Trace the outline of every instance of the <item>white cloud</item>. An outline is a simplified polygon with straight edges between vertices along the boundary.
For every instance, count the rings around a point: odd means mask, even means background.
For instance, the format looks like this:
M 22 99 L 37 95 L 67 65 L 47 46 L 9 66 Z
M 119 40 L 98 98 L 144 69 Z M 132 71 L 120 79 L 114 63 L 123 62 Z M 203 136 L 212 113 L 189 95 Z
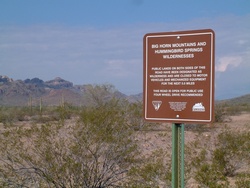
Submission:
M 237 42 L 241 45 L 243 45 L 249 43 L 249 41 L 247 40 L 241 39 Z
M 223 57 L 219 58 L 218 63 L 215 68 L 216 70 L 216 71 L 220 72 L 224 72 L 230 67 L 236 67 L 240 66 L 240 65 L 242 62 L 242 57 L 240 56 L 233 56 L 229 57 Z
M 117 77 L 124 77 L 128 76 L 129 72 L 126 69 L 125 61 L 121 60 L 117 59 L 119 60 L 111 60 L 107 62 L 107 67 L 102 71 L 106 74 L 109 74 L 114 76 Z
M 117 59 L 115 60 L 109 60 L 106 64 L 106 66 L 102 71 L 101 70 L 102 74 L 106 74 L 111 75 L 115 78 L 117 79 L 122 78 L 127 78 L 131 76 L 135 76 L 138 75 L 138 67 L 139 69 L 142 63 L 141 60 L 133 59 L 129 60 Z

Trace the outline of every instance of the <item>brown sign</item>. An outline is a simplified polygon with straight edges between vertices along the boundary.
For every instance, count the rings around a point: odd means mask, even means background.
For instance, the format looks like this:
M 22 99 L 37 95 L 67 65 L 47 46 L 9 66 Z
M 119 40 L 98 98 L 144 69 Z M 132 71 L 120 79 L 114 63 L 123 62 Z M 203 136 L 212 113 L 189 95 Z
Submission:
M 177 123 L 186 123 L 190 122 L 197 123 L 209 123 L 213 121 L 214 113 L 214 57 L 215 35 L 213 31 L 209 29 L 204 30 L 199 30 L 161 33 L 155 33 L 145 34 L 143 42 L 144 86 L 144 119 L 150 121 L 163 121 Z

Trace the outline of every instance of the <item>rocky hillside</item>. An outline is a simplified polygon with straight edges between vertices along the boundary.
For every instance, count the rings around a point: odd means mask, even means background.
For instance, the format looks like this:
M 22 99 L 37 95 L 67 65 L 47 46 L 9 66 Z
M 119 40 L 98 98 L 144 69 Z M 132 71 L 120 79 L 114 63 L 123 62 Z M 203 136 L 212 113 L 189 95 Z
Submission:
M 21 80 L 15 80 L 6 76 L 0 76 L 0 106 L 22 106 L 29 105 L 31 102 L 33 106 L 41 104 L 40 103 L 41 100 L 44 105 L 59 105 L 63 101 L 69 103 L 73 105 L 85 105 L 86 99 L 84 101 L 84 96 L 88 90 L 94 86 L 90 84 L 82 85 L 75 85 L 71 82 L 65 80 L 57 76 L 54 80 L 44 81 L 38 78 L 29 79 Z M 241 105 L 250 104 L 250 94 L 226 100 L 215 101 L 216 104 Z M 142 101 L 143 96 L 142 92 L 136 95 L 132 95 L 128 96 L 114 89 L 112 95 L 118 98 L 122 98 L 132 102 Z
M 229 105 L 240 105 L 238 104 L 245 105 L 249 105 L 250 103 L 250 94 L 248 94 L 238 97 L 236 97 L 231 99 L 225 100 L 221 100 L 220 103 L 225 103 Z
M 59 105 L 62 101 L 69 103 L 73 105 L 81 105 L 85 103 L 83 97 L 86 93 L 86 91 L 90 89 L 93 85 L 75 85 L 71 82 L 65 80 L 59 77 L 48 81 L 44 81 L 38 78 L 29 79 L 23 80 L 14 80 L 6 76 L 0 76 L 0 106 L 21 106 L 28 105 L 32 102 L 32 105 L 39 105 L 40 101 L 45 105 Z M 132 96 L 128 96 L 118 91 L 114 91 L 114 95 L 119 98 L 125 98 L 130 101 L 134 101 L 141 100 L 141 96 L 139 95 Z

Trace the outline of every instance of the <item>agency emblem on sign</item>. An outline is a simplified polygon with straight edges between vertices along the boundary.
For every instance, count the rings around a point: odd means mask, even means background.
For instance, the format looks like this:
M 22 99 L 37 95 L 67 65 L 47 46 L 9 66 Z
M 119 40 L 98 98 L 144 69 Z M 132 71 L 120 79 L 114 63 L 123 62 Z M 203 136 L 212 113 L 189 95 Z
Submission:
M 152 101 L 152 103 L 156 111 L 158 111 L 162 103 L 162 101 Z
M 205 107 L 201 104 L 203 103 L 197 103 L 192 107 L 192 111 L 199 112 L 205 112 Z

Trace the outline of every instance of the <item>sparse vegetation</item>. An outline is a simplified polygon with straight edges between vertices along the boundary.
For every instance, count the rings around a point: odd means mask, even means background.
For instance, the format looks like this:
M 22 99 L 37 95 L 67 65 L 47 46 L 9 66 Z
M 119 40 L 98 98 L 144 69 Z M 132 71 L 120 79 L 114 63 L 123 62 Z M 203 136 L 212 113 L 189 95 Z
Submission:
M 145 123 L 142 118 L 142 103 L 130 103 L 125 100 L 115 98 L 113 94 L 115 90 L 112 85 L 89 86 L 89 92 L 85 97 L 89 105 L 81 106 L 74 106 L 65 102 L 59 106 L 41 106 L 28 107 L 0 107 L 0 187 L 58 187 L 65 188 L 90 187 L 94 188 L 115 187 L 148 188 L 155 187 L 171 187 L 171 129 L 164 124 Z M 185 167 L 186 184 L 190 185 L 189 180 L 195 182 L 196 187 L 206 187 L 213 188 L 223 187 L 248 188 L 250 184 L 250 140 L 249 122 L 245 125 L 244 130 L 228 128 L 227 123 L 232 115 L 237 115 L 248 112 L 249 105 L 235 105 L 221 104 L 216 106 L 216 125 L 187 125 L 186 133 L 194 137 L 186 142 Z M 161 144 L 154 143 L 161 140 Z M 160 125 L 161 129 L 155 129 Z
M 224 130 L 215 137 L 206 138 L 206 142 L 211 143 L 216 142 L 216 147 L 212 148 L 210 144 L 205 144 L 200 140 L 190 143 L 189 147 L 187 147 L 189 158 L 192 158 L 192 161 L 187 164 L 193 167 L 191 171 L 197 181 L 200 185 L 210 187 L 229 187 L 229 177 L 237 177 L 238 173 L 238 170 L 244 166 L 249 166 L 250 162 L 249 154 L 250 150 L 250 141 L 249 143 L 250 132 L 235 132 Z M 196 148 L 196 152 L 194 154 L 192 148 Z M 247 177 L 245 180 L 241 181 L 247 181 Z M 248 172 L 245 174 L 247 176 Z

